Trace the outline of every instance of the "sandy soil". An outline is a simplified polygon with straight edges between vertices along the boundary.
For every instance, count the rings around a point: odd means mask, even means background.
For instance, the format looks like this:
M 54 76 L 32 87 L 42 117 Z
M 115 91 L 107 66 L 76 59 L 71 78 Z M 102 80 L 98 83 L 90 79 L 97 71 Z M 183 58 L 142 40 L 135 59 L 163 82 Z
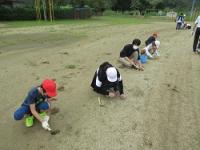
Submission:
M 175 24 L 170 22 L 159 22 L 142 25 L 133 25 L 97 26 L 93 24 L 82 26 L 70 26 L 58 25 L 46 27 L 10 28 L 0 28 L 0 83 L 1 99 L 0 112 L 1 116 L 0 127 L 0 150 L 65 150 L 200 150 L 200 85 L 199 77 L 200 71 L 200 56 L 196 55 L 192 53 L 192 42 L 191 31 L 175 31 Z M 31 86 L 38 84 L 46 77 L 51 78 L 56 78 L 59 86 L 64 86 L 64 91 L 59 91 L 58 100 L 54 105 L 61 108 L 60 112 L 51 117 L 50 123 L 53 128 L 61 130 L 60 134 L 53 136 L 42 129 L 40 124 L 36 122 L 32 128 L 26 128 L 23 121 L 16 122 L 13 118 L 13 113 L 17 107 L 19 107 Z M 133 38 L 137 37 L 143 41 L 154 31 L 160 32 L 161 49 L 160 47 L 161 58 L 157 60 L 150 60 L 145 66 L 145 71 L 141 72 L 127 69 L 122 67 L 117 60 L 119 52 L 124 45 L 131 42 Z M 99 95 L 93 92 L 90 88 L 90 84 L 95 70 L 104 61 L 109 61 L 118 68 L 123 78 L 124 84 L 124 89 L 127 96 L 126 100 L 117 99 L 113 100 L 100 96 L 105 107 L 99 107 L 97 99 Z

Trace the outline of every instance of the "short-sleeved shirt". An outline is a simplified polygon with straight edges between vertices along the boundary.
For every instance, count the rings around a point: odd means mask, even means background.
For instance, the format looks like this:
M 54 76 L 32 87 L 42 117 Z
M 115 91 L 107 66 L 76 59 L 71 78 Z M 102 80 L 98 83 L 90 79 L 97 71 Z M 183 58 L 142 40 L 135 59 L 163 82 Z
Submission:
M 39 91 L 38 88 L 39 87 L 35 87 L 31 89 L 28 93 L 28 94 L 25 99 L 22 105 L 26 106 L 30 106 L 32 104 L 38 105 L 39 104 L 42 102 L 44 102 L 47 97 L 42 95 Z
M 150 36 L 145 42 L 146 46 L 147 46 L 156 40 L 154 36 Z
M 133 49 L 133 45 L 132 44 L 128 44 L 126 45 L 125 45 L 123 49 L 122 49 L 120 53 L 120 57 L 129 57 L 136 51 L 137 51 L 139 55 L 139 49 Z M 138 58 L 139 60 L 139 56 L 138 54 Z

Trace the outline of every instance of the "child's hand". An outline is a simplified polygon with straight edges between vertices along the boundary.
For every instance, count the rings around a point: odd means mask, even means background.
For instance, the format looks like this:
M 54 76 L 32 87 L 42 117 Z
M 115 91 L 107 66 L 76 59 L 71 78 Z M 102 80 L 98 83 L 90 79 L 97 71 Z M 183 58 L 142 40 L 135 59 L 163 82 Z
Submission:
M 144 69 L 145 68 L 141 67 L 140 66 L 139 71 L 144 71 Z
M 57 98 L 51 97 L 52 98 L 48 98 L 48 101 L 57 101 Z
M 111 92 L 110 91 L 108 96 L 111 98 L 115 97 L 115 93 Z

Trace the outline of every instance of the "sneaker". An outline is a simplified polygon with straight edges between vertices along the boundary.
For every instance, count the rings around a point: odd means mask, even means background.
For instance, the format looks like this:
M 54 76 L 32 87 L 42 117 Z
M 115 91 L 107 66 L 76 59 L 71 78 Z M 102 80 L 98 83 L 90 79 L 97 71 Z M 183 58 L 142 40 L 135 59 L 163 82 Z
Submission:
M 193 51 L 195 55 L 196 53 L 197 55 L 197 51 Z
M 199 47 L 196 51 L 197 54 L 200 54 L 200 49 Z
M 46 112 L 40 112 L 39 114 L 41 118 L 43 118 L 47 115 Z
M 25 119 L 25 123 L 26 127 L 30 127 L 33 126 L 33 121 L 34 117 L 32 116 L 27 116 Z

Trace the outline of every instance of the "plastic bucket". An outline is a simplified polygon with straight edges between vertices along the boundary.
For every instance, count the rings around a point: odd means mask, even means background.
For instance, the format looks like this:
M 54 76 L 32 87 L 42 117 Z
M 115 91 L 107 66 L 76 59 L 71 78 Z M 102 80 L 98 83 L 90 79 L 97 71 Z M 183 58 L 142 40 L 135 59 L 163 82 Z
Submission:
M 142 64 L 148 63 L 147 62 L 147 55 L 146 54 L 142 54 L 141 56 L 140 54 L 140 59 Z

